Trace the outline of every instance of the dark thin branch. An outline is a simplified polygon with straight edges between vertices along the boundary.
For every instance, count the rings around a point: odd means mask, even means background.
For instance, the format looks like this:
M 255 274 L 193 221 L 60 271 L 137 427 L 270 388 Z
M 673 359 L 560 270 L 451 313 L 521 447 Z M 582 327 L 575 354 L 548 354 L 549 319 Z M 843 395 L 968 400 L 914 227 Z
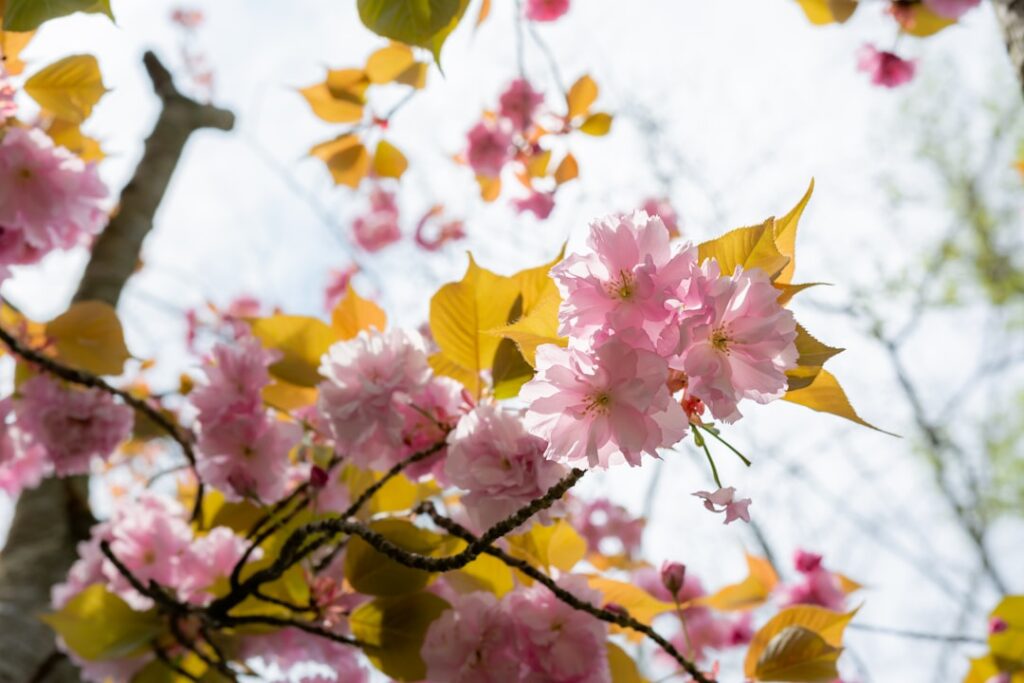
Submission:
M 354 638 L 336 633 L 313 623 L 297 620 L 268 615 L 246 615 L 223 618 L 219 620 L 222 625 L 228 627 L 257 624 L 273 626 L 294 628 L 343 644 L 358 647 L 364 647 L 363 643 Z
M 635 619 L 623 608 L 619 607 L 614 611 L 600 608 L 579 598 L 559 585 L 552 579 L 525 560 L 513 557 L 502 550 L 488 544 L 482 548 L 483 553 L 496 557 L 508 566 L 516 569 L 548 588 L 559 600 L 577 610 L 585 612 L 602 621 L 635 631 L 644 635 L 652 640 L 668 654 L 696 681 L 703 683 L 712 683 L 712 679 L 707 678 L 692 661 L 688 660 L 668 641 L 650 627 Z M 428 515 L 437 525 L 473 546 L 480 544 L 482 540 L 463 527 L 452 520 L 439 514 L 432 504 L 425 503 L 418 506 L 417 511 Z
M 876 634 L 889 635 L 902 638 L 951 643 L 985 644 L 986 640 L 977 636 L 953 634 L 939 634 L 886 627 L 855 622 L 849 624 L 848 628 Z
M 170 656 L 165 649 L 158 645 L 154 644 L 153 649 L 154 653 L 159 661 L 160 661 L 171 670 L 187 679 L 196 683 L 200 681 L 199 677 L 189 672 L 172 660 Z

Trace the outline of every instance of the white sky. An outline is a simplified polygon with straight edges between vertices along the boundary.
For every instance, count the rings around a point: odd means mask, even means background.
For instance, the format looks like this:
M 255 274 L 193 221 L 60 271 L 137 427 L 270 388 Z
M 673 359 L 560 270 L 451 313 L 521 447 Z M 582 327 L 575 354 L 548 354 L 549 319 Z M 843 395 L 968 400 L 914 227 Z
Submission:
M 835 284 L 817 299 L 836 304 L 884 270 L 914 265 L 914 246 L 935 237 L 945 213 L 922 211 L 912 224 L 897 222 L 876 182 L 883 172 L 911 181 L 920 173 L 903 138 L 916 121 L 899 114 L 906 97 L 926 98 L 943 81 L 967 103 L 1015 86 L 988 6 L 929 41 L 904 40 L 899 51 L 921 59 L 921 82 L 900 93 L 874 88 L 854 69 L 856 49 L 864 42 L 892 43 L 891 23 L 880 18 L 881 3 L 869 3 L 842 29 L 811 28 L 792 0 L 578 0 L 564 21 L 539 28 L 569 83 L 586 71 L 602 86 L 597 106 L 614 113 L 646 111 L 665 125 L 653 152 L 628 116 L 619 116 L 609 138 L 571 140 L 583 176 L 564 190 L 549 222 L 514 215 L 504 204 L 482 205 L 469 172 L 446 160 L 462 148 L 465 132 L 517 72 L 512 0 L 495 0 L 492 18 L 476 33 L 462 27 L 444 49 L 445 79 L 434 70 L 427 88 L 393 120 L 390 137 L 411 159 L 401 196 L 407 230 L 426 208 L 439 201 L 467 219 L 470 241 L 432 257 L 404 244 L 370 261 L 371 277 L 356 281 L 364 291 L 375 286 L 394 320 L 417 325 L 425 313 L 429 291 L 461 274 L 469 247 L 482 264 L 504 273 L 550 259 L 564 239 L 579 243 L 592 216 L 631 208 L 647 195 L 668 192 L 685 218 L 685 232 L 697 240 L 788 210 L 814 175 L 818 190 L 802 223 L 797 279 Z M 133 353 L 176 361 L 184 324 L 173 311 L 250 292 L 291 312 L 319 313 L 327 270 L 347 265 L 345 241 L 280 179 L 283 172 L 333 212 L 342 230 L 364 203 L 345 189 L 335 189 L 318 161 L 303 158 L 307 148 L 341 130 L 316 120 L 294 89 L 322 80 L 324 67 L 357 66 L 383 42 L 358 25 L 353 3 L 334 0 L 211 0 L 199 3 L 209 19 L 198 35 L 217 73 L 217 102 L 239 115 L 235 134 L 200 133 L 187 149 L 144 252 L 146 267 L 127 288 L 121 311 Z M 907 440 L 900 441 L 789 405 L 748 409 L 749 419 L 732 436 L 757 463 L 746 473 L 722 456 L 722 475 L 755 501 L 752 508 L 784 561 L 797 545 L 825 552 L 827 564 L 869 585 L 859 621 L 934 632 L 985 632 L 983 615 L 995 598 L 985 590 L 978 591 L 979 607 L 958 625 L 957 606 L 897 555 L 912 556 L 963 589 L 967 550 Z M 169 65 L 178 66 L 178 36 L 167 20 L 173 2 L 115 3 L 117 27 L 98 17 L 78 17 L 46 25 L 29 50 L 30 70 L 73 52 L 96 53 L 110 91 L 87 126 L 110 154 L 102 173 L 115 189 L 127 181 L 157 107 L 139 62 L 143 49 L 155 48 Z M 712 587 L 742 577 L 741 548 L 755 549 L 749 531 L 705 513 L 689 493 L 708 484 L 702 461 L 688 444 L 664 466 L 648 540 L 653 557 L 683 559 Z M 865 417 L 894 432 L 912 433 L 881 357 L 850 325 L 796 301 L 797 316 L 824 341 L 850 349 L 830 364 Z M 867 669 L 854 679 L 908 682 L 950 680 L 972 651 L 851 631 L 848 643 Z M 58 314 L 71 294 L 85 254 L 51 257 L 42 268 L 20 272 L 3 293 L 39 319 Z M 975 353 L 980 342 L 956 321 L 936 320 L 910 360 L 915 375 L 940 388 L 950 372 L 948 359 Z M 611 496 L 640 510 L 654 467 L 601 476 Z M 531 79 L 558 99 L 544 56 L 527 36 L 526 63 Z M 995 536 L 996 555 L 1019 561 L 1020 523 L 1005 523 Z M 670 187 L 659 186 L 655 164 L 669 164 Z M 6 525 L 10 506 L 0 499 L 0 524 Z M 275 165 L 268 165 L 254 147 L 267 150 Z M 807 470 L 797 479 L 792 462 Z

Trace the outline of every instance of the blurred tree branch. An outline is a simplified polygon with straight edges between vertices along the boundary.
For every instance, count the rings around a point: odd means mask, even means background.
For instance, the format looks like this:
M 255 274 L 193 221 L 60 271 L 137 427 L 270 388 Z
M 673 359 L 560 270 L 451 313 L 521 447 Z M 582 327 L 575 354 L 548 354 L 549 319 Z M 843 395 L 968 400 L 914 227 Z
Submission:
M 992 0 L 995 10 L 1003 31 L 1004 39 L 1010 59 L 1022 88 L 1024 88 L 1024 0 Z

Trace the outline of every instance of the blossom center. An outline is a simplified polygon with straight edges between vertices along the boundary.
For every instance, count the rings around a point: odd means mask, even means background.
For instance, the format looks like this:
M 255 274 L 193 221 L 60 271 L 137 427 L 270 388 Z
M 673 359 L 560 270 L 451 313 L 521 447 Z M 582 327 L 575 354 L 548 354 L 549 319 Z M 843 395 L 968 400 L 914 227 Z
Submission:
M 17 176 L 23 180 L 28 180 L 33 177 L 33 173 L 31 169 L 26 167 L 23 167 L 17 172 Z
M 608 392 L 602 391 L 588 397 L 585 408 L 586 413 L 594 412 L 604 414 L 608 412 L 611 401 L 611 397 Z
M 613 296 L 623 300 L 627 300 L 632 298 L 635 292 L 636 286 L 636 279 L 633 273 L 623 270 L 619 272 L 618 279 L 612 280 L 609 287 L 610 292 Z
M 727 330 L 723 327 L 719 327 L 713 331 L 710 337 L 710 342 L 713 348 L 719 351 L 727 353 L 729 352 L 728 346 L 731 340 L 728 335 Z

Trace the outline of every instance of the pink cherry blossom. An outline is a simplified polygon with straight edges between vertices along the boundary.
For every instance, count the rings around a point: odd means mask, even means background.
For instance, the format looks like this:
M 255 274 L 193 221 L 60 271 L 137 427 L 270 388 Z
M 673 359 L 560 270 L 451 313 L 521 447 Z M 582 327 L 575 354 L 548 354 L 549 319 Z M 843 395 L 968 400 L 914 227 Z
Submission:
M 480 531 L 487 528 L 544 493 L 565 474 L 565 467 L 543 458 L 548 442 L 527 432 L 519 415 L 486 401 L 463 417 L 448 438 L 449 447 L 445 468 L 447 478 L 452 484 L 468 491 L 461 499 L 475 527 Z
M 879 50 L 870 44 L 865 44 L 858 53 L 858 70 L 869 74 L 874 85 L 892 88 L 905 84 L 913 79 L 916 67 L 914 60 L 906 60 L 891 52 Z
M 686 296 L 680 332 L 680 353 L 670 364 L 687 376 L 687 395 L 700 399 L 717 419 L 731 423 L 742 417 L 736 404 L 745 397 L 763 404 L 780 398 L 787 389 L 786 371 L 795 367 L 798 354 L 795 344 L 796 324 L 792 313 L 778 304 L 778 292 L 761 269 L 743 270 L 740 266 L 732 276 L 720 276 L 716 262 L 711 258 L 702 265 L 701 274 L 691 285 Z
M 512 137 L 502 126 L 495 122 L 483 121 L 474 126 L 468 133 L 468 145 L 466 153 L 467 162 L 478 176 L 491 177 L 499 176 L 505 164 L 511 160 L 513 152 Z
M 538 220 L 544 220 L 548 218 L 553 210 L 555 205 L 555 196 L 553 192 L 544 192 L 534 191 L 525 198 L 511 200 L 518 213 L 532 212 Z
M 93 164 L 87 164 L 66 149 L 56 147 L 50 137 L 39 129 L 10 127 L 6 130 L 0 143 L 0 227 L 3 231 L 2 265 L 31 262 L 38 259 L 41 254 L 54 249 L 67 249 L 86 242 L 89 237 L 99 232 L 105 223 L 107 215 L 100 205 L 108 194 Z
M 338 452 L 346 455 L 357 465 L 369 467 L 380 463 L 382 445 L 387 451 L 384 460 L 390 463 L 395 449 L 401 448 L 406 417 L 396 408 L 410 403 L 414 395 L 424 389 L 431 376 L 422 339 L 419 334 L 393 329 L 386 332 L 363 331 L 355 338 L 334 344 L 322 358 L 320 372 L 326 379 L 320 385 L 318 409 L 336 441 Z
M 607 625 L 588 614 L 574 609 L 555 597 L 551 591 L 538 582 L 529 587 L 516 589 L 504 598 L 507 611 L 514 617 L 517 648 L 524 664 L 532 674 L 523 680 L 550 683 L 609 683 L 610 676 L 604 651 L 604 644 L 607 637 Z M 599 605 L 603 602 L 600 594 L 587 586 L 585 578 L 567 574 L 559 580 L 559 585 L 583 600 Z
M 402 446 L 395 449 L 392 465 L 417 453 L 427 450 L 442 442 L 446 442 L 449 433 L 474 403 L 459 382 L 447 377 L 433 376 L 422 389 L 410 397 L 410 402 L 396 405 L 396 410 L 405 419 L 402 431 Z M 432 476 L 439 482 L 447 485 L 449 481 L 445 473 L 445 464 L 448 448 L 445 444 L 433 455 L 407 466 L 403 471 L 406 476 L 416 479 Z
M 528 431 L 549 441 L 546 458 L 573 464 L 585 460 L 590 466 L 604 468 L 623 461 L 638 467 L 643 453 L 657 457 L 657 448 L 672 446 L 685 435 L 688 423 L 681 407 L 670 396 L 666 387 L 668 369 L 665 360 L 653 352 L 636 348 L 615 336 L 601 343 L 593 352 L 550 345 L 539 346 L 536 355 L 536 375 L 521 389 L 520 396 L 529 406 L 525 419 Z
M 210 357 L 203 366 L 205 380 L 190 393 L 189 400 L 199 411 L 198 419 L 202 425 L 208 426 L 239 414 L 263 413 L 263 404 L 261 391 L 270 381 L 268 368 L 278 355 L 264 348 L 255 337 L 248 335 L 229 343 L 222 343 L 215 346 Z
M 378 186 L 372 189 L 370 195 L 370 207 L 368 212 L 356 218 L 353 223 L 353 232 L 356 243 L 362 248 L 369 252 L 376 252 L 401 239 L 401 231 L 399 225 L 399 212 L 395 194 Z
M 475 592 L 464 595 L 454 595 L 450 610 L 445 611 L 428 629 L 421 652 L 427 667 L 427 680 L 436 683 L 513 683 L 521 680 L 519 658 L 515 648 L 512 618 L 492 594 L 483 592 Z
M 952 19 L 958 19 L 969 10 L 979 6 L 982 0 L 924 0 L 924 4 L 936 14 L 945 18 Z
M 586 541 L 590 550 L 610 555 L 618 553 L 630 558 L 635 556 L 640 550 L 645 524 L 644 519 L 633 515 L 623 506 L 615 504 L 604 498 L 593 499 L 585 502 L 575 497 L 570 500 L 570 518 L 574 527 Z
M 838 577 L 823 567 L 821 555 L 806 552 L 798 549 L 794 555 L 794 566 L 802 575 L 802 580 L 783 589 L 784 593 L 783 605 L 810 604 L 838 611 L 843 609 L 845 602 L 845 595 Z
M 52 470 L 52 465 L 48 459 L 45 448 L 32 442 L 14 420 L 14 404 L 11 397 L 0 400 L 0 490 L 14 498 L 23 490 L 33 488 L 39 484 L 43 477 Z
M 197 471 L 202 480 L 224 493 L 226 498 L 233 501 L 249 498 L 264 503 L 276 502 L 285 496 L 289 463 L 289 453 L 302 437 L 302 429 L 296 424 L 279 420 L 263 412 L 234 414 L 214 423 L 203 425 L 198 442 Z
M 704 499 L 704 508 L 716 513 L 725 513 L 726 517 L 723 523 L 728 524 L 738 519 L 750 523 L 749 507 L 752 502 L 750 498 L 735 500 L 735 487 L 724 487 L 712 492 L 702 491 L 694 492 L 694 496 Z
M 533 21 L 542 22 L 548 22 L 557 20 L 569 10 L 570 0 L 527 0 L 525 12 L 527 18 Z
M 648 197 L 642 204 L 640 208 L 650 216 L 660 218 L 668 230 L 671 238 L 676 238 L 680 236 L 680 219 L 678 213 L 667 198 Z
M 216 527 L 205 535 L 195 539 L 180 564 L 180 575 L 175 583 L 179 596 L 185 601 L 204 604 L 214 597 L 207 590 L 221 580 L 229 577 L 234 567 L 243 556 L 247 546 L 246 540 L 238 536 L 229 527 Z M 260 557 L 261 549 L 257 549 L 251 557 L 256 560 Z
M 673 313 L 671 303 L 677 297 L 680 283 L 688 278 L 695 267 L 697 250 L 691 246 L 675 251 L 670 245 L 668 231 L 661 219 L 639 211 L 629 216 L 609 216 L 592 222 L 587 243 L 592 252 L 571 255 L 553 268 L 551 274 L 564 298 L 559 313 L 561 335 L 579 336 L 607 326 L 615 330 L 643 330 L 654 343 L 658 342 Z
M 57 474 L 62 476 L 87 473 L 92 458 L 107 459 L 118 445 L 129 437 L 134 423 L 134 414 L 131 408 L 116 402 L 112 396 L 101 389 L 66 386 L 47 375 L 39 375 L 24 383 L 21 388 L 21 397 L 16 406 L 17 419 L 20 426 L 33 441 L 44 448 Z
M 530 127 L 537 109 L 544 100 L 543 94 L 535 91 L 529 82 L 524 79 L 517 79 L 512 81 L 500 97 L 498 115 L 510 122 L 515 130 L 524 131 Z
M 306 670 L 309 664 L 318 664 L 328 667 L 335 675 L 334 679 L 340 683 L 368 683 L 370 673 L 361 666 L 357 657 L 358 650 L 354 647 L 294 628 L 287 628 L 265 635 L 247 635 L 242 642 L 240 656 L 241 660 L 260 658 L 265 664 L 279 668 L 279 674 L 270 679 L 276 681 L 303 680 L 314 680 L 315 673 Z
M 15 99 L 16 91 L 11 83 L 5 70 L 0 66 L 0 124 L 6 119 L 11 118 L 17 115 L 17 105 Z

